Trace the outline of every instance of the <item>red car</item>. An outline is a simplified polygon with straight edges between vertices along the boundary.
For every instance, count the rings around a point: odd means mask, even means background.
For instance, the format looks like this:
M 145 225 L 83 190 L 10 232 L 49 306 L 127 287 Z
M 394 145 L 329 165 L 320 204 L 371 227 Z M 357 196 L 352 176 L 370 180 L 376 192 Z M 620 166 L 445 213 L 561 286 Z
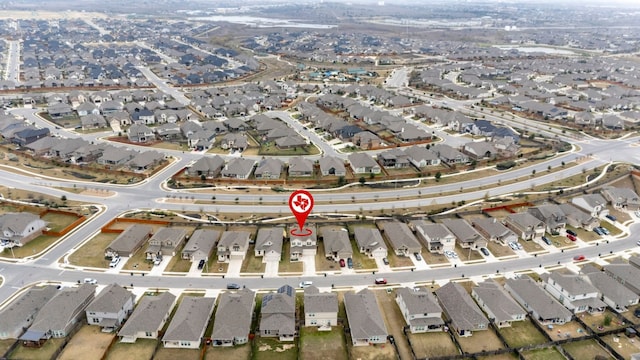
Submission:
M 573 260 L 576 261 L 581 261 L 585 260 L 585 256 L 583 255 L 578 255 L 574 256 Z
M 375 280 L 375 284 L 387 284 L 387 280 L 383 278 L 376 278 Z
M 345 261 L 344 259 L 340 259 L 339 261 L 340 267 L 345 267 Z
M 577 237 L 571 234 L 567 234 L 567 238 L 568 238 L 572 241 L 576 241 L 577 239 Z

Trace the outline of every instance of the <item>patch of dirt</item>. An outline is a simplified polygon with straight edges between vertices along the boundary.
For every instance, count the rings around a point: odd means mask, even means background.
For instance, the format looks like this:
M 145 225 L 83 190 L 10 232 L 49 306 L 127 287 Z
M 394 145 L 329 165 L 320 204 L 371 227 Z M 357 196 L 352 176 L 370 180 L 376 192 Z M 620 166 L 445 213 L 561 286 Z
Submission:
M 258 350 L 262 352 L 264 351 L 268 351 L 272 349 L 270 345 L 261 345 Z
M 283 352 L 288 350 L 295 347 L 294 346 L 293 344 L 285 344 L 281 347 L 277 347 L 275 350 L 277 352 Z

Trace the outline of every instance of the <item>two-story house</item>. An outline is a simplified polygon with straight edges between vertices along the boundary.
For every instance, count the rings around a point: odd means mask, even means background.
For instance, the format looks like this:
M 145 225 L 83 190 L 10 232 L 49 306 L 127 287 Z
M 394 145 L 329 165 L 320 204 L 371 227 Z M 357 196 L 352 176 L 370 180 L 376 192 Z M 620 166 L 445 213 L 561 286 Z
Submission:
M 521 239 L 527 241 L 529 240 L 540 241 L 542 237 L 545 233 L 546 227 L 544 222 L 531 214 L 527 212 L 510 214 L 504 219 L 504 225 L 511 230 Z
M 7 213 L 0 215 L 0 240 L 13 246 L 21 246 L 27 243 L 43 233 L 42 232 L 46 227 L 46 222 L 37 215 L 26 212 L 21 212 L 19 213 Z
M 526 319 L 527 312 L 496 282 L 492 280 L 486 280 L 473 287 L 471 294 L 478 304 L 495 324 L 499 328 L 511 326 L 511 323 L 515 321 L 522 321 Z
M 565 274 L 555 271 L 548 274 L 541 275 L 544 288 L 555 298 L 562 304 L 570 310 L 577 314 L 586 311 L 591 314 L 604 312 L 606 305 L 601 299 L 601 295 L 599 291 L 581 275 L 569 274 Z
M 410 226 L 414 229 L 418 239 L 422 242 L 429 252 L 442 254 L 446 251 L 454 251 L 456 237 L 447 227 L 439 223 L 433 223 L 423 220 L 415 220 L 410 222 Z
M 558 234 L 565 229 L 566 223 L 566 216 L 562 210 L 558 205 L 552 204 L 547 204 L 534 207 L 530 207 L 527 211 L 540 220 L 544 222 L 546 227 L 546 231 L 554 235 Z
M 403 287 L 396 290 L 396 301 L 404 318 L 407 325 L 412 333 L 417 333 L 441 331 L 444 325 L 442 318 L 442 309 L 434 295 L 430 292 L 424 289 L 411 289 Z
M 472 226 L 486 239 L 502 245 L 506 245 L 511 242 L 518 242 L 518 236 L 512 231 L 495 218 L 477 218 L 472 220 Z
M 149 244 L 145 252 L 147 260 L 153 261 L 164 256 L 175 256 L 178 247 L 185 241 L 187 234 L 186 228 L 168 228 L 162 227 L 149 239 Z
M 317 232 L 314 224 L 304 224 L 304 230 L 309 229 L 309 232 L 305 233 L 292 232 L 292 230 L 298 230 L 298 226 L 291 227 L 288 232 L 290 244 L 290 261 L 299 261 L 304 256 L 315 256 L 317 252 Z
M 572 313 L 538 285 L 532 278 L 526 275 L 521 275 L 517 278 L 507 279 L 504 288 L 526 311 L 530 312 L 532 318 L 540 324 L 544 326 L 552 324 L 562 325 L 572 320 Z
M 88 325 L 97 325 L 101 327 L 103 332 L 112 332 L 119 328 L 132 311 L 135 303 L 135 295 L 118 284 L 110 284 L 104 288 L 86 308 L 86 316 Z
M 144 295 L 129 318 L 118 332 L 121 342 L 126 343 L 135 343 L 138 338 L 142 338 L 157 339 L 160 332 L 169 318 L 172 309 L 176 302 L 176 296 L 168 292 L 164 292 L 158 295 Z
M 337 325 L 338 301 L 336 293 L 330 292 L 320 292 L 318 288 L 314 286 L 309 286 L 304 291 L 304 307 L 305 319 L 304 326 L 313 326 L 317 327 L 319 331 L 329 331 L 332 327 Z
M 459 283 L 449 282 L 435 291 L 438 300 L 447 318 L 450 322 L 452 328 L 462 337 L 472 336 L 474 331 L 478 331 L 487 330 L 489 326 L 489 321 L 481 310 L 464 288 Z
M 483 238 L 481 234 L 476 231 L 465 219 L 445 219 L 441 222 L 454 234 L 459 245 L 463 248 L 477 249 L 487 246 L 487 240 Z
M 232 259 L 244 260 L 249 245 L 251 233 L 248 231 L 225 231 L 222 235 L 220 241 L 218 242 L 217 249 L 218 262 L 228 262 Z

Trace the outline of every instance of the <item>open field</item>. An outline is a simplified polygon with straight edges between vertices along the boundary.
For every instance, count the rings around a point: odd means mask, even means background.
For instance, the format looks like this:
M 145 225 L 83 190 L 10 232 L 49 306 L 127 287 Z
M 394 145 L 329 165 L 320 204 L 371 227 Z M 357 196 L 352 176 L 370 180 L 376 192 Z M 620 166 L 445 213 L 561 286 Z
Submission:
M 569 353 L 574 359 L 592 359 L 599 355 L 603 356 L 603 359 L 613 359 L 613 357 L 602 347 L 595 340 L 587 340 L 569 343 L 562 345 L 563 349 Z
M 9 359 L 24 360 L 47 360 L 51 359 L 53 355 L 64 342 L 64 338 L 53 338 L 46 341 L 42 347 L 38 348 L 29 348 L 22 346 L 17 346 L 13 352 L 9 355 Z
M 98 233 L 95 237 L 88 241 L 77 250 L 69 256 L 69 263 L 79 266 L 94 267 L 107 268 L 109 264 L 109 260 L 105 259 L 104 252 L 109 245 L 119 234 L 107 233 Z
M 206 360 L 231 359 L 246 360 L 251 358 L 251 344 L 246 344 L 238 346 L 230 347 L 219 347 L 207 346 L 204 358 Z
M 297 360 L 299 351 L 295 342 L 287 343 L 289 342 L 280 342 L 276 339 L 259 337 L 254 340 L 252 359 L 259 360 Z
M 201 351 L 198 349 L 187 349 L 169 348 L 165 348 L 161 346 L 155 354 L 153 358 L 155 360 L 173 360 L 177 359 L 186 360 L 199 360 Z
M 512 326 L 499 329 L 500 332 L 505 339 L 510 348 L 515 348 L 530 345 L 540 344 L 548 342 L 548 339 L 534 326 L 528 318 L 523 321 L 516 321 L 512 322 Z
M 125 343 L 117 342 L 110 348 L 105 360 L 117 360 L 121 359 L 142 360 L 149 360 L 153 354 L 158 341 L 154 339 L 139 339 L 134 343 Z
M 431 332 L 433 333 L 415 334 L 408 334 L 413 350 L 418 358 L 445 356 L 454 355 L 459 353 L 455 344 L 448 333 L 444 332 Z
M 348 360 L 346 345 L 345 340 L 346 342 L 343 326 L 335 327 L 330 331 L 319 331 L 315 328 L 311 327 L 302 327 L 300 330 L 300 353 L 299 355 L 301 359 L 320 360 L 326 359 L 339 360 Z
M 102 333 L 99 326 L 84 325 L 72 338 L 66 346 L 58 359 L 61 360 L 73 360 L 77 359 L 90 360 L 101 360 L 105 352 L 108 348 L 115 334 L 109 333 Z
M 477 352 L 486 351 L 496 350 L 504 348 L 503 344 L 498 337 L 493 331 L 489 329 L 490 330 L 478 331 L 474 331 L 472 336 L 468 337 L 459 337 L 456 332 L 455 336 L 463 352 L 473 353 Z

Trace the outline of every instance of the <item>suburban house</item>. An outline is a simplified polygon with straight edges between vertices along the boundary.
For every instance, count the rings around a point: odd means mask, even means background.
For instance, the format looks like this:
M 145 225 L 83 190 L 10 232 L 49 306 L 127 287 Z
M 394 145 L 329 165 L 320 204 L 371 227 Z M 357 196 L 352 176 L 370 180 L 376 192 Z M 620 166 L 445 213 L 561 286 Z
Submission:
M 290 261 L 297 261 L 301 260 L 302 256 L 315 256 L 317 252 L 317 232 L 314 224 L 305 224 L 304 229 L 310 231 L 307 233 L 303 233 L 297 236 L 299 230 L 297 225 L 290 228 L 288 234 L 290 236 L 289 240 L 290 244 Z M 291 232 L 295 230 L 295 234 Z
M 137 124 L 132 125 L 127 131 L 127 137 L 130 142 L 139 143 L 144 143 L 151 142 L 155 140 L 155 134 L 153 130 L 147 126 L 143 124 Z
M 442 318 L 442 309 L 433 293 L 422 288 L 418 289 L 411 289 L 404 287 L 396 290 L 396 301 L 404 318 L 407 325 L 412 333 L 419 333 L 441 331 L 444 325 Z
M 262 262 L 265 263 L 270 261 L 279 262 L 281 259 L 284 234 L 284 229 L 281 227 L 270 227 L 268 228 L 264 227 L 259 229 L 256 237 L 255 248 L 255 257 L 262 257 Z
M 255 179 L 279 179 L 281 176 L 283 170 L 284 164 L 281 160 L 274 158 L 267 158 L 258 162 L 258 163 L 254 172 Z
M 567 219 L 565 214 L 559 206 L 554 204 L 547 204 L 534 207 L 530 207 L 527 211 L 540 220 L 544 222 L 546 227 L 546 231 L 551 234 L 558 234 L 565 228 Z
M 101 327 L 103 332 L 112 332 L 119 328 L 132 311 L 135 303 L 135 295 L 121 286 L 116 284 L 110 284 L 104 288 L 86 308 L 86 316 L 88 325 L 97 325 Z
M 498 328 L 509 327 L 513 321 L 521 321 L 526 319 L 527 312 L 496 282 L 492 280 L 485 280 L 472 288 L 471 294 L 478 304 L 485 312 Z
M 303 157 L 295 157 L 290 159 L 288 165 L 288 175 L 291 177 L 309 177 L 313 175 L 314 165 L 312 161 Z
M 360 153 L 356 152 L 349 155 L 348 159 L 355 174 L 364 174 L 368 173 L 377 174 L 381 172 L 381 168 L 379 164 L 369 155 L 365 153 Z
M 428 166 L 432 166 L 439 165 L 441 160 L 436 152 L 423 146 L 412 146 L 404 150 L 405 154 L 407 154 L 410 162 L 418 169 L 423 168 Z
M 184 247 L 182 251 L 182 259 L 190 260 L 192 262 L 198 262 L 201 260 L 209 261 L 209 256 L 214 248 L 220 236 L 220 231 L 209 229 L 197 229 L 193 233 Z
M 319 232 L 323 242 L 325 251 L 325 258 L 337 261 L 340 259 L 346 259 L 353 256 L 353 252 L 347 228 L 332 226 L 324 226 L 319 228 Z
M 588 195 L 577 196 L 572 198 L 571 203 L 575 206 L 590 214 L 591 216 L 596 218 L 605 216 L 609 214 L 609 211 L 607 207 L 607 200 L 600 194 L 586 194 Z
M 446 251 L 454 251 L 456 237 L 447 227 L 439 223 L 433 223 L 423 220 L 414 220 L 409 224 L 414 230 L 418 238 L 425 246 L 429 252 L 442 254 Z
M 612 264 L 604 266 L 605 273 L 615 279 L 619 283 L 623 285 L 635 293 L 640 295 L 640 269 L 637 268 L 630 264 Z
M 26 344 L 34 344 L 41 345 L 50 338 L 64 338 L 77 326 L 81 326 L 81 320 L 85 315 L 84 311 L 88 304 L 94 299 L 95 295 L 96 286 L 91 284 L 82 284 L 77 287 L 61 289 L 42 307 L 35 317 L 32 324 L 29 328 L 19 339 Z
M 109 258 L 121 256 L 122 257 L 129 257 L 135 253 L 151 236 L 154 228 L 149 225 L 139 224 L 133 224 L 126 229 L 115 238 L 105 250 L 105 257 Z
M 477 249 L 487 246 L 487 240 L 482 237 L 465 219 L 444 219 L 442 222 L 454 235 L 462 248 Z
M 195 176 L 200 177 L 204 176 L 206 178 L 215 178 L 219 176 L 221 172 L 225 165 L 225 160 L 220 156 L 216 155 L 214 156 L 204 156 L 200 158 L 194 163 L 186 169 L 186 173 L 190 176 Z
M 7 213 L 0 215 L 0 229 L 2 232 L 0 235 L 0 241 L 11 244 L 11 246 L 21 246 L 27 243 L 42 234 L 42 232 L 46 227 L 47 223 L 38 216 L 38 215 L 27 212 L 22 212 L 18 213 Z
M 523 308 L 531 314 L 531 318 L 544 326 L 551 324 L 557 324 L 561 325 L 571 321 L 573 315 L 568 309 L 563 306 L 544 290 L 530 277 L 526 275 L 521 275 L 517 278 L 507 279 L 504 288 Z
M 261 308 L 261 317 L 259 327 L 259 334 L 263 337 L 277 337 L 281 341 L 294 341 L 296 334 L 296 322 L 295 291 L 290 285 L 284 285 L 278 289 L 276 293 L 270 293 L 263 296 Z
M 624 312 L 628 310 L 628 307 L 633 306 L 638 304 L 640 299 L 639 295 L 617 282 L 614 278 L 594 267 L 592 267 L 592 271 L 585 271 L 585 266 L 580 270 L 586 274 L 586 280 L 597 289 L 602 295 L 601 300 L 617 312 Z
M 504 219 L 505 226 L 514 232 L 521 239 L 526 241 L 531 240 L 538 241 L 544 236 L 546 228 L 544 222 L 531 214 L 527 212 L 510 214 Z
M 0 311 L 0 340 L 11 339 L 17 339 L 23 334 L 24 330 L 29 327 L 38 313 L 43 307 L 58 291 L 54 285 L 50 285 L 39 287 L 31 287 L 1 310 Z
M 432 147 L 432 149 L 437 155 L 440 159 L 442 163 L 453 165 L 458 164 L 465 164 L 470 161 L 469 156 L 465 154 L 448 145 L 444 144 L 438 144 Z
M 606 186 L 601 189 L 601 193 L 607 201 L 609 201 L 614 208 L 624 210 L 631 211 L 635 211 L 640 209 L 640 199 L 636 193 L 632 190 L 628 188 L 621 188 L 610 186 Z
M 232 259 L 244 260 L 249 245 L 251 233 L 247 231 L 225 231 L 222 235 L 220 241 L 218 242 L 217 249 L 218 262 L 228 262 Z
M 320 292 L 316 286 L 309 286 L 304 291 L 304 311 L 305 319 L 304 326 L 313 326 L 317 327 L 319 331 L 327 331 L 331 330 L 331 327 L 337 325 L 338 302 L 337 294 L 332 292 Z
M 586 311 L 591 314 L 598 313 L 603 313 L 606 308 L 606 304 L 601 299 L 601 295 L 597 288 L 590 284 L 582 275 L 568 274 L 563 274 L 557 271 L 546 274 L 542 274 L 543 287 L 555 298 L 563 305 L 576 314 Z
M 567 224 L 575 228 L 582 228 L 589 231 L 600 225 L 599 219 L 571 204 L 568 203 L 559 205 L 561 209 L 564 213 L 566 217 Z
M 356 226 L 354 229 L 354 237 L 360 253 L 366 254 L 370 258 L 383 258 L 387 256 L 387 246 L 379 230 L 376 228 L 361 226 Z
M 371 344 L 386 344 L 388 333 L 379 307 L 374 293 L 370 290 L 365 288 L 356 293 L 351 291 L 344 294 L 344 302 L 353 346 L 367 346 Z
M 216 299 L 212 297 L 205 297 L 183 296 L 183 297 L 162 339 L 163 346 L 166 348 L 181 348 L 196 349 L 200 348 L 204 335 L 206 329 L 214 309 Z
M 339 158 L 330 156 L 324 156 L 318 160 L 320 169 L 322 176 L 346 176 L 346 169 L 343 160 Z
M 243 179 L 248 179 L 253 169 L 255 164 L 255 160 L 248 159 L 242 158 L 233 158 L 225 165 L 220 174 L 222 178 Z
M 485 315 L 467 292 L 462 285 L 454 282 L 448 282 L 447 284 L 437 289 L 435 293 L 446 316 L 449 320 L 451 326 L 461 337 L 472 336 L 473 331 L 479 331 L 488 329 L 489 322 Z
M 164 256 L 176 256 L 176 249 L 185 241 L 187 234 L 187 230 L 183 228 L 171 227 L 172 228 L 162 227 L 149 239 L 149 244 L 146 251 L 146 259 L 153 261 Z
M 495 218 L 476 218 L 472 220 L 472 225 L 483 237 L 489 241 L 493 241 L 502 245 L 506 245 L 511 242 L 518 242 L 518 236 Z
M 407 256 L 414 253 L 421 253 L 422 247 L 411 231 L 407 224 L 397 221 L 388 221 L 381 223 L 382 230 L 385 236 L 390 243 L 396 255 L 403 256 Z
M 144 295 L 129 318 L 119 331 L 118 334 L 121 342 L 128 343 L 134 343 L 139 338 L 157 339 L 161 330 L 170 316 L 171 311 L 176 302 L 176 296 L 168 292 L 164 292 L 158 295 Z
M 244 344 L 248 342 L 251 329 L 251 323 L 255 305 L 255 292 L 245 288 L 234 292 L 224 292 L 220 295 L 217 309 L 215 315 L 215 320 L 211 338 L 213 346 L 232 346 Z

